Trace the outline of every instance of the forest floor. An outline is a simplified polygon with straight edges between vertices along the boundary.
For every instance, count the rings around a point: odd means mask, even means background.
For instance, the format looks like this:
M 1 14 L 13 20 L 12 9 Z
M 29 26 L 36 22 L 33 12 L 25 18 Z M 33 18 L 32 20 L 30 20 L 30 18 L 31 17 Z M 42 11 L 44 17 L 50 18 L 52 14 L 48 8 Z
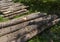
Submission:
M 33 12 L 43 12 L 48 14 L 56 14 L 59 15 L 59 12 L 60 10 L 59 9 L 60 9 L 59 3 L 53 2 L 52 4 L 51 2 L 48 3 L 49 2 L 45 3 L 45 2 L 38 2 L 38 3 L 35 3 L 35 2 L 32 3 L 31 2 L 28 2 L 27 1 L 25 2 L 25 1 L 22 1 L 22 3 L 24 3 L 25 5 L 29 5 L 29 13 L 33 13 Z M 34 37 L 26 42 L 60 42 L 60 23 L 56 25 L 54 25 L 54 26 L 50 27 L 51 29 L 47 29 L 47 30 L 45 30 L 44 32 L 41 33 L 41 34 L 39 34 Z M 21 1 L 20 1 L 21 2 Z
M 54 26 L 50 27 L 52 29 L 48 29 L 43 32 L 42 33 L 37 35 L 31 39 L 26 42 L 60 42 L 60 23 Z M 29 6 L 28 10 L 30 11 L 25 15 L 35 12 L 44 12 L 48 14 L 54 14 L 59 13 L 60 9 L 59 11 L 60 7 L 58 3 L 52 3 L 54 4 L 50 3 L 41 3 L 43 2 L 34 3 L 24 2 L 26 1 L 22 2 L 20 0 L 20 2 L 25 4 L 25 5 Z M 9 19 L 5 19 L 1 17 L 0 18 L 0 22 L 7 20 Z M 19 16 L 14 17 L 17 18 L 21 16 Z M 15 2 L 16 2 L 16 1 L 15 0 Z

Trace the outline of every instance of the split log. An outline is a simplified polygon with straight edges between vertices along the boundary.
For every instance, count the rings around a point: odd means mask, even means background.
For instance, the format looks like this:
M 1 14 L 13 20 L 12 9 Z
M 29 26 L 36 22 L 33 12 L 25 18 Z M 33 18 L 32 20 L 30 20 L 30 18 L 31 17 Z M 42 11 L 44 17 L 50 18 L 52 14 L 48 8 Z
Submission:
M 48 21 L 44 22 L 45 25 L 43 25 L 42 26 L 38 24 L 38 25 L 36 24 L 25 27 L 27 29 L 20 30 L 6 35 L 7 35 L 0 37 L 0 40 L 1 42 L 7 42 L 13 40 L 13 39 L 18 39 L 18 36 L 20 36 L 20 38 L 19 38 L 21 42 L 22 42 L 23 39 L 25 41 L 28 39 L 32 38 L 34 36 L 42 31 L 48 28 L 47 28 L 52 26 L 58 23 L 58 22 L 60 22 L 60 19 L 58 19 L 48 23 L 46 23 Z M 33 31 L 33 32 L 31 32 L 31 31 Z M 28 28 L 30 28 L 28 29 Z M 32 33 L 34 33 L 32 34 Z M 31 29 L 32 29 L 32 30 Z M 26 31 L 27 30 L 27 31 Z M 31 30 L 31 31 L 30 30 Z M 34 31 L 33 31 L 34 30 Z M 24 31 L 24 32 L 23 31 Z M 29 32 L 30 32 L 30 33 Z M 22 35 L 21 35 L 22 34 Z M 31 36 L 30 36 L 31 35 Z
M 43 25 L 42 22 L 40 21 L 47 21 L 48 22 L 55 20 L 54 19 L 53 17 L 53 20 L 51 18 L 51 16 L 46 16 L 48 17 L 45 16 L 43 17 L 42 17 L 29 21 L 22 23 L 15 25 L 8 27 L 6 27 L 3 29 L 4 28 L 0 29 L 0 36 L 2 36 L 12 32 L 18 30 L 27 26 L 30 24 L 31 25 L 32 23 L 32 26 L 34 22 L 40 22 L 41 22 L 41 25 Z M 38 23 L 36 23 L 36 24 L 37 24 Z
M 36 18 L 45 16 L 47 14 L 42 14 L 39 12 L 35 13 L 33 13 L 29 15 L 18 18 L 11 20 L 5 22 L 1 22 L 0 24 L 0 28 L 3 28 L 4 27 L 13 25 L 24 22 L 25 21 L 31 20 Z

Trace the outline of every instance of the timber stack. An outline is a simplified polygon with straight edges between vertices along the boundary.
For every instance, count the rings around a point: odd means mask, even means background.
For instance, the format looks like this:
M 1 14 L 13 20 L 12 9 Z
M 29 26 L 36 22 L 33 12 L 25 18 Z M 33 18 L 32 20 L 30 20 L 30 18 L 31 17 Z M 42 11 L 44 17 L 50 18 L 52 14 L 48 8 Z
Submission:
M 11 19 L 15 17 L 16 16 L 18 16 L 28 12 L 28 9 L 27 11 L 28 6 L 26 6 L 20 3 L 15 3 L 10 0 L 0 0 L 0 12 L 2 12 L 2 16 L 5 18 Z
M 28 15 L 26 15 L 15 19 L 9 20 L 4 22 L 0 22 L 0 42 L 25 42 L 30 39 L 36 35 L 40 33 L 46 29 L 54 25 L 57 24 L 60 22 L 60 18 L 58 16 L 54 14 L 54 15 L 47 15 L 46 13 L 40 13 L 40 12 L 32 13 Z M 14 2 L 11 1 L 11 0 L 9 1 L 10 4 L 8 4 L 8 6 L 7 5 L 4 5 L 4 8 L 3 7 L 0 9 L 2 13 L 3 12 L 5 14 L 2 16 L 10 18 L 11 16 L 16 16 L 17 14 L 15 12 L 18 12 L 16 10 L 20 8 L 16 8 L 11 10 L 11 11 L 9 10 L 9 11 L 5 11 L 8 10 L 5 6 L 10 7 L 11 4 L 13 5 L 12 3 Z M 14 5 L 17 3 L 14 3 Z M 19 4 L 19 7 L 20 7 L 20 4 Z M 2 1 L 0 1 L 1 3 Z M 12 10 L 14 10 L 13 12 Z M 18 3 L 17 6 L 18 6 Z M 11 3 L 11 2 L 13 2 Z M 5 1 L 4 1 L 5 2 Z M 7 3 L 6 3 L 7 4 Z M 20 12 L 19 13 L 20 13 Z M 15 14 L 14 14 L 15 13 Z M 14 14 L 14 15 L 13 14 Z
M 39 33 L 40 33 L 49 27 L 50 27 L 58 23 L 59 21 L 60 23 L 60 17 L 59 19 L 57 15 L 47 15 L 44 13 L 36 12 L 38 13 L 33 13 L 29 15 L 24 16 L 14 19 L 4 22 L 1 22 L 0 25 L 0 41 L 3 42 L 24 42 L 31 38 Z

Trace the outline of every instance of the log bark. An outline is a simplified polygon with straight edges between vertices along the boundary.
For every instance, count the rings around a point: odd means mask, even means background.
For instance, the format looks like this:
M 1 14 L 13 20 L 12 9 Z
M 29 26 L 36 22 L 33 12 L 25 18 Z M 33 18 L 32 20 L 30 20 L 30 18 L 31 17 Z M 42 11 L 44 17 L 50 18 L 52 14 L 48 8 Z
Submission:
M 11 8 L 4 10 L 2 10 L 0 11 L 4 13 L 2 14 L 11 14 L 19 10 L 21 10 L 27 8 L 27 6 L 18 6 L 20 7 L 16 7 L 9 9 Z
M 45 23 L 42 24 L 42 20 L 43 21 L 49 22 L 55 20 L 55 19 L 52 20 L 50 16 L 46 17 L 47 18 L 43 17 L 42 17 L 32 20 L 22 23 L 14 25 L 9 27 L 6 27 L 3 29 L 4 28 L 0 29 L 0 37 L 7 34 L 15 31 L 25 27 L 29 25 L 34 25 L 34 23 L 35 22 L 41 22 L 41 24 L 39 25 L 43 25 Z M 35 23 L 35 24 L 39 24 L 37 23 Z
M 2 3 L 0 4 L 1 10 L 7 9 L 7 8 L 15 3 L 11 2 L 9 4 L 7 3 Z
M 47 26 L 39 27 L 42 29 L 37 29 L 33 30 L 30 32 L 26 34 L 21 37 L 19 37 L 10 41 L 10 42 L 14 42 L 12 41 L 17 42 L 25 42 L 35 36 L 43 31 L 48 28 L 60 22 L 60 18 L 58 19 L 57 19 L 47 24 Z M 31 27 L 32 27 L 32 26 L 31 25 Z M 29 28 L 29 27 L 28 26 L 28 28 Z M 36 28 L 36 27 L 35 26 L 35 28 Z
M 0 4 L 1 10 L 5 10 L 9 8 L 11 6 L 15 6 L 13 5 L 18 6 L 24 5 L 20 3 L 8 2 L 10 3 L 2 3 Z
M 6 14 L 5 13 L 4 17 L 12 16 L 13 15 L 22 13 L 28 11 L 25 9 L 21 9 L 23 10 L 19 10 L 12 13 Z
M 2 0 L 2 2 L 7 3 L 8 2 L 12 2 L 12 0 Z
M 15 16 L 19 16 L 27 13 L 29 11 L 22 11 L 22 12 L 17 14 L 6 17 L 4 18 L 9 19 L 11 20 L 14 19 Z
M 1 42 L 7 42 L 17 38 L 16 39 L 19 41 L 20 40 L 20 42 L 22 42 L 22 39 L 24 41 L 28 40 L 28 39 L 32 38 L 34 36 L 37 34 L 48 28 L 49 27 L 53 26 L 53 25 L 57 24 L 58 22 L 60 22 L 60 19 L 58 19 L 48 23 L 46 23 L 48 21 L 44 22 L 46 25 L 43 25 L 42 26 L 40 25 L 39 24 L 37 25 L 38 24 L 30 25 L 24 28 L 27 28 L 14 32 L 1 37 L 0 37 L 0 40 Z M 17 37 L 20 36 L 20 38 Z M 32 33 L 31 31 L 33 31 Z M 30 30 L 32 30 L 30 31 Z M 25 31 L 23 32 L 23 31 Z M 18 39 L 20 39 L 18 40 Z M 29 28 L 29 29 L 28 28 Z M 34 30 L 34 31 L 33 30 Z M 29 33 L 30 32 L 30 33 Z
M 1 12 L 4 12 L 5 14 L 8 14 L 8 11 L 10 11 L 9 13 L 13 11 L 15 11 L 19 9 L 27 8 L 27 6 L 24 6 L 24 5 L 12 5 L 7 8 L 7 9 L 1 10 Z M 11 11 L 10 10 L 11 10 Z
M 24 22 L 25 21 L 31 20 L 39 17 L 45 16 L 45 14 L 42 14 L 39 12 L 35 13 L 33 13 L 29 15 L 18 18 L 11 20 L 5 22 L 1 22 L 0 24 L 0 28 L 1 28 L 13 25 Z

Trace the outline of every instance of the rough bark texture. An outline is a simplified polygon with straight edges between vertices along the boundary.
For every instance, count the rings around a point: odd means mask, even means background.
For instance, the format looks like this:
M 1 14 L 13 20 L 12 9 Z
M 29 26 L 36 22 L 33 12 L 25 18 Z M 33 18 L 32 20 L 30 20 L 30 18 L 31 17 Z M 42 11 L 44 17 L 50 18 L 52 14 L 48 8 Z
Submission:
M 4 35 L 12 32 L 25 27 L 29 25 L 33 25 L 35 21 L 36 22 L 42 22 L 41 23 L 40 25 L 44 25 L 42 23 L 44 21 L 45 23 L 45 21 L 48 22 L 52 21 L 56 19 L 53 18 L 53 20 L 51 18 L 53 17 L 50 16 L 46 17 L 45 15 L 44 17 L 42 17 L 29 21 L 22 23 L 14 25 L 9 27 L 6 27 L 3 29 L 4 28 L 0 29 L 1 33 L 0 31 L 0 36 L 3 36 Z M 36 24 L 37 24 L 38 23 L 36 23 Z
M 24 10 L 20 12 L 18 11 L 20 13 L 9 16 L 5 17 L 4 18 L 12 20 L 12 18 L 13 20 L 15 16 L 19 16 L 22 15 L 27 14 L 28 11 Z
M 60 17 L 59 19 L 57 15 L 48 15 L 44 13 L 36 12 L 38 13 L 33 13 L 29 15 L 27 15 L 14 19 L 4 22 L 0 23 L 0 42 L 24 42 L 31 38 L 39 33 L 40 33 L 49 27 L 50 27 L 60 22 Z M 14 3 L 13 4 L 12 0 L 0 0 L 0 11 L 3 12 L 5 18 L 13 18 L 14 16 L 21 15 L 22 13 L 26 13 L 27 11 L 26 7 L 28 7 L 23 5 L 24 4 Z M 19 13 L 20 13 L 21 14 L 19 14 Z
M 0 8 L 1 12 L 2 10 L 6 10 L 7 9 L 11 6 L 15 5 L 15 3 L 11 2 L 10 1 L 8 5 L 8 3 L 4 3 L 0 2 L 0 6 L 1 10 Z M 21 4 L 17 3 L 16 4 L 20 6 L 23 4 L 19 3 Z M 1 5 L 1 3 L 2 3 L 2 4 Z M 3 11 L 3 12 L 4 12 L 5 11 Z
M 14 7 L 8 8 L 10 9 L 0 10 L 2 11 L 4 15 L 13 13 L 19 10 L 21 10 L 27 8 L 27 6 L 21 6 L 17 7 L 18 6 Z M 12 9 L 11 8 L 15 8 L 15 9 L 10 10 Z
M 39 21 L 39 24 L 35 24 L 31 25 L 28 26 L 23 29 L 23 28 L 14 32 L 8 34 L 1 37 L 0 36 L 0 41 L 4 42 L 8 42 L 12 40 L 15 40 L 15 42 L 16 42 L 16 39 L 18 41 L 23 42 L 21 41 L 26 41 L 26 40 L 31 38 L 37 34 L 41 32 L 49 27 L 50 27 L 56 24 L 60 21 L 60 19 L 59 19 L 52 21 L 48 23 L 47 21 L 42 22 L 46 25 L 41 25 Z
M 4 17 L 6 17 L 17 14 L 21 13 L 25 11 L 26 12 L 28 10 L 24 9 L 23 10 L 19 10 L 15 12 L 12 13 L 12 12 L 9 14 L 4 15 Z
M 24 22 L 25 21 L 31 20 L 36 18 L 45 16 L 47 14 L 42 14 L 39 12 L 37 13 L 33 13 L 29 15 L 18 18 L 14 19 L 4 22 L 0 23 L 0 28 L 8 26 L 13 25 Z M 54 17 L 55 17 L 55 16 L 54 15 Z
M 49 23 L 46 26 L 43 26 L 36 29 L 35 29 L 28 33 L 24 35 L 22 37 L 17 37 L 17 39 L 12 40 L 11 42 L 14 41 L 14 42 L 25 42 L 33 37 L 39 33 L 40 33 L 49 27 L 50 27 L 60 22 L 60 19 L 57 19 L 51 22 L 51 23 Z M 36 27 L 33 27 L 33 28 L 36 28 Z M 32 26 L 31 26 L 32 27 Z M 29 27 L 28 28 L 29 28 Z
M 8 19 L 12 19 L 16 16 L 21 15 L 22 12 L 23 14 L 28 12 L 27 8 L 29 7 L 27 6 L 22 5 L 24 4 L 19 3 L 15 3 L 8 0 L 1 0 L 0 3 L 0 12 L 4 13 L 2 14 L 3 16 L 1 17 L 7 18 L 8 16 Z M 20 11 L 22 10 L 25 12 Z M 25 9 L 26 10 L 24 10 L 24 9 Z
M 24 42 L 31 38 L 37 34 L 40 33 L 49 27 L 50 27 L 58 23 L 59 21 L 60 23 L 60 17 L 59 20 L 57 15 L 47 15 L 39 12 L 37 13 L 33 13 L 29 15 L 25 16 L 15 19 L 4 22 L 0 23 L 0 41 L 3 42 Z

